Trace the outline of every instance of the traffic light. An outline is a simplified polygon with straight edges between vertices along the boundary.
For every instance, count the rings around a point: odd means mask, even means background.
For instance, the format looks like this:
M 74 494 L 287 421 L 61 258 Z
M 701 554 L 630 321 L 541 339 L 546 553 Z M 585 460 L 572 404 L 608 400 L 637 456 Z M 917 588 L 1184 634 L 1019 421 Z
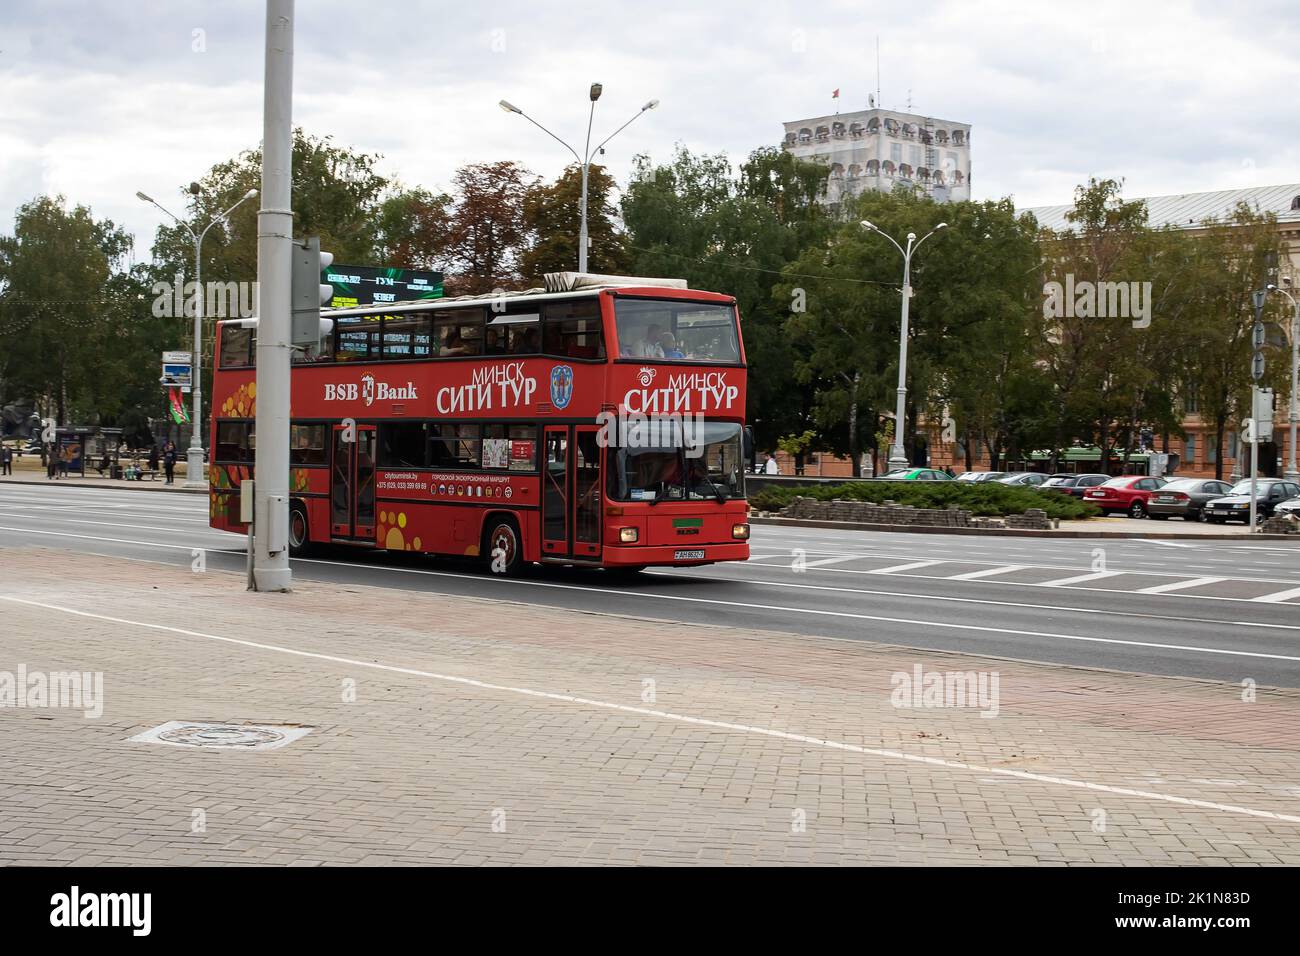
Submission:
M 319 237 L 311 237 L 304 240 L 294 240 L 292 244 L 291 321 L 291 344 L 297 346 L 315 347 L 319 344 L 321 333 L 320 308 L 331 301 L 333 294 L 332 286 L 321 282 L 322 271 L 333 262 L 333 254 L 321 251 Z

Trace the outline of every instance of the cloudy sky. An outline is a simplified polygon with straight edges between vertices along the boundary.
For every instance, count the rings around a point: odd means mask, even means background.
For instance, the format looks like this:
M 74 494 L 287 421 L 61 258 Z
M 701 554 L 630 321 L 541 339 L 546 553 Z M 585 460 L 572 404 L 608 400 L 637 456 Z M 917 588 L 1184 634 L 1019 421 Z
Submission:
M 495 106 L 506 97 L 570 142 L 584 136 L 589 83 L 604 83 L 594 133 L 609 133 L 652 97 L 662 102 L 612 141 L 606 161 L 623 182 L 638 151 L 666 160 L 675 143 L 740 158 L 759 145 L 780 142 L 783 121 L 833 112 L 832 89 L 840 88 L 839 110 L 862 109 L 876 82 L 876 40 L 879 36 L 882 102 L 973 125 L 973 189 L 977 199 L 1013 195 L 1020 206 L 1069 201 L 1073 186 L 1090 175 L 1125 177 L 1130 196 L 1300 182 L 1300 24 L 1292 0 L 1243 0 L 1234 3 L 1040 2 L 1013 3 L 945 0 L 892 4 L 822 0 L 640 0 L 435 3 L 422 0 L 297 0 L 294 121 L 309 131 L 384 157 L 382 171 L 408 184 L 440 189 L 461 163 L 513 159 L 550 178 L 562 169 L 569 154 L 525 121 Z M 179 212 L 182 186 L 261 138 L 264 5 L 254 0 L 3 0 L 0 9 L 0 231 L 9 232 L 16 207 L 41 193 L 59 193 L 129 227 L 144 258 L 161 215 L 133 197 L 139 188 Z

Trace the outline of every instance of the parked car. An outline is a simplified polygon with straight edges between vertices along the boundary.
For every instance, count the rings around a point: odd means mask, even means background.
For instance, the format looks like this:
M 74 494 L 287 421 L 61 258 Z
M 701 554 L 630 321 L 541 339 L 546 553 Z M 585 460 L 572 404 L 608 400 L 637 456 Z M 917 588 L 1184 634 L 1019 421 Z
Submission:
M 1288 499 L 1275 506 L 1274 511 L 1274 516 L 1281 516 L 1285 515 L 1294 516 L 1300 519 L 1300 496 L 1294 498 Z
M 894 469 L 879 476 L 879 480 L 933 481 L 946 481 L 953 480 L 951 476 L 941 470 L 920 468 L 908 468 L 904 469 Z
M 1210 501 L 1230 493 L 1231 485 L 1224 481 L 1188 477 L 1172 479 L 1152 496 L 1147 503 L 1147 509 L 1151 519 L 1166 520 L 1173 515 L 1191 521 L 1205 521 L 1204 508 Z
M 1205 507 L 1206 520 L 1219 523 L 1238 520 L 1249 523 L 1249 516 L 1251 483 L 1249 479 L 1243 479 L 1231 488 L 1228 495 L 1211 500 Z M 1271 516 L 1279 505 L 1300 494 L 1300 485 L 1285 479 L 1262 478 L 1256 481 L 1256 501 L 1257 515 L 1261 519 Z
M 1104 483 L 1111 476 L 1103 474 L 1086 473 L 1084 474 L 1055 474 L 1048 477 L 1041 487 L 1062 492 L 1077 498 L 1083 498 L 1088 490 Z
M 1118 512 L 1125 512 L 1132 518 L 1144 518 L 1147 513 L 1147 504 L 1152 494 L 1161 488 L 1166 482 L 1164 478 L 1131 475 L 1111 478 L 1086 493 L 1084 500 L 1096 505 L 1107 515 Z
M 967 471 L 956 477 L 957 481 L 977 482 L 994 481 L 1003 477 L 1008 473 L 996 471 Z
M 1035 487 L 1042 485 L 1047 478 L 1046 474 L 1034 472 L 1019 472 L 1015 473 L 1009 473 L 998 479 L 999 483 L 1018 486 Z

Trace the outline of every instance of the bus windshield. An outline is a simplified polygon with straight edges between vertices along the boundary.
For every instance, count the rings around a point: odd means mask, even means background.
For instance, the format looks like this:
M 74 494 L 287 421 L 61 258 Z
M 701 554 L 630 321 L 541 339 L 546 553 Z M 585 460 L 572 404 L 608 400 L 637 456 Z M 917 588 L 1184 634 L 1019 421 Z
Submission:
M 728 304 L 615 297 L 614 304 L 620 357 L 711 364 L 739 364 L 740 358 L 734 306 Z
M 629 447 L 610 448 L 609 494 L 612 499 L 627 501 L 698 500 L 744 498 L 744 474 L 742 452 L 742 427 L 737 423 L 705 422 L 695 435 L 688 436 L 696 446 L 687 448 L 685 443 L 670 446 L 636 441 L 635 434 L 629 436 Z

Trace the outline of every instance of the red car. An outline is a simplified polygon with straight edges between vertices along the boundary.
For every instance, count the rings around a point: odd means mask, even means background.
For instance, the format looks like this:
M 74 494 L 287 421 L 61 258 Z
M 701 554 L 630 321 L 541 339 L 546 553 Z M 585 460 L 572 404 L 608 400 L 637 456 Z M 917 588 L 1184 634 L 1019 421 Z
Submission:
M 1130 517 L 1137 518 L 1147 517 L 1148 511 L 1147 504 L 1152 494 L 1167 483 L 1165 479 L 1157 477 L 1135 476 L 1122 476 L 1109 479 L 1099 486 L 1088 491 L 1082 499 L 1100 508 L 1107 515 L 1117 512 L 1126 512 Z

